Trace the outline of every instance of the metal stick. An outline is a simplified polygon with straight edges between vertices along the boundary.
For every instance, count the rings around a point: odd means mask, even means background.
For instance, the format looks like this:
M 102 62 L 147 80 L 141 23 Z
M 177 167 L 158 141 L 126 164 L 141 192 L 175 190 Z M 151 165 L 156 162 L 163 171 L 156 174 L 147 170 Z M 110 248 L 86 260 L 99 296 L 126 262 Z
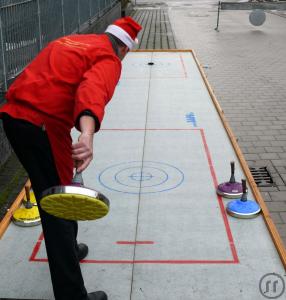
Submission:
M 2 16 L 2 10 L 0 10 L 0 36 L 1 42 L 2 58 L 3 69 L 4 85 L 5 93 L 7 90 L 7 73 L 6 66 L 5 55 L 4 38 L 3 31 Z
M 72 180 L 72 184 L 79 185 L 83 186 L 84 184 L 82 174 L 81 172 L 77 172 L 77 170 Z
M 65 25 L 64 10 L 64 0 L 61 0 L 61 4 L 62 16 L 62 27 L 63 35 L 65 35 Z
M 218 8 L 217 21 L 217 25 L 215 29 L 216 31 L 220 31 L 218 29 L 219 25 L 219 21 L 220 11 L 221 2 L 219 0 L 218 4 Z
M 77 7 L 78 21 L 78 33 L 80 33 L 80 4 L 79 0 L 77 0 Z
M 246 180 L 244 179 L 242 179 L 242 183 L 243 193 L 241 199 L 241 201 L 246 202 L 247 200 L 247 189 Z
M 40 4 L 39 0 L 37 0 L 37 6 L 38 22 L 39 38 L 39 49 L 40 51 L 43 47 L 42 35 L 41 24 L 41 15 Z
M 30 200 L 30 190 L 29 186 L 26 185 L 25 188 L 25 192 L 27 201 L 25 205 L 26 210 L 27 209 L 31 209 L 33 206 Z
M 235 169 L 235 163 L 233 160 L 231 163 L 231 176 L 229 182 L 231 183 L 235 183 L 235 175 L 234 177 Z

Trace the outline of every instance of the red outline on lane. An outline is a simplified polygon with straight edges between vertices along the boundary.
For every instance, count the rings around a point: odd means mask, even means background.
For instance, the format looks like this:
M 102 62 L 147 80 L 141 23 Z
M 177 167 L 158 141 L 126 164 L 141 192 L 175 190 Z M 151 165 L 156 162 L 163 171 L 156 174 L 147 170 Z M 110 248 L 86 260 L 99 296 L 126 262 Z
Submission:
M 188 76 L 187 71 L 185 66 L 182 54 L 178 55 L 180 56 L 180 60 L 183 68 L 184 76 L 186 79 Z
M 239 261 L 233 238 L 232 234 L 221 196 L 217 195 L 218 200 L 222 217 L 224 222 L 229 243 L 231 252 L 234 260 L 82 260 L 81 263 L 111 264 L 238 264 Z M 180 128 L 166 129 L 157 129 L 153 128 L 149 129 L 140 128 L 130 129 L 125 128 L 121 129 L 111 129 L 100 129 L 107 131 L 142 131 L 146 130 L 151 131 L 200 131 L 200 132 L 210 171 L 213 181 L 214 186 L 215 190 L 218 184 L 211 156 L 203 129 L 199 128 L 188 128 L 184 129 Z M 43 234 L 41 234 L 34 248 L 31 256 L 29 260 L 35 262 L 48 262 L 47 258 L 36 258 L 36 256 L 39 251 L 41 244 L 43 240 Z M 131 243 L 137 243 L 134 241 Z M 131 242 L 125 241 L 129 243 Z
M 234 264 L 239 263 L 232 260 L 133 260 L 135 261 L 129 260 L 121 260 L 123 261 L 117 260 L 82 260 L 81 263 L 87 263 L 108 264 Z
M 184 62 L 183 57 L 181 52 L 179 55 L 181 64 L 183 71 L 183 76 L 152 76 L 152 80 L 159 79 L 179 79 L 188 78 L 187 70 L 185 65 Z M 127 77 L 122 77 L 121 80 L 127 80 L 132 79 L 134 80 L 148 79 L 150 78 L 146 76 L 142 77 L 126 76 Z
M 221 196 L 217 195 L 217 197 L 220 207 L 221 212 L 225 226 L 230 246 L 234 261 L 238 263 L 239 261 L 237 253 L 231 231 L 230 227 L 225 210 L 222 198 Z M 215 190 L 217 189 L 218 183 L 215 172 L 211 157 L 211 155 L 208 147 L 203 129 L 200 129 L 200 131 L 204 146 L 207 157 L 210 170 L 212 178 L 213 178 L 213 182 Z
M 43 233 L 41 233 L 39 238 L 35 246 L 29 259 L 29 261 L 37 261 L 36 256 L 41 246 L 42 240 L 43 242 L 44 237 Z M 46 260 L 47 262 L 47 259 Z
M 183 76 L 161 76 L 163 77 L 159 76 L 155 76 L 157 77 L 152 77 L 152 80 L 161 79 L 183 79 L 187 77 Z M 135 80 L 149 80 L 149 77 L 122 77 L 121 80 L 130 80 L 128 79 Z
M 185 128 L 187 129 L 179 128 L 172 128 L 174 129 L 169 128 L 163 129 L 165 128 L 160 129 L 152 128 L 146 128 L 148 129 L 142 128 L 136 128 L 132 129 L 122 128 L 105 128 L 99 130 L 102 131 L 146 131 L 144 130 L 153 131 L 199 131 L 202 129 L 198 128 Z
M 238 264 L 239 262 L 240 261 L 228 260 L 133 260 L 89 260 L 85 259 L 87 260 L 82 260 L 81 263 L 98 264 Z M 49 261 L 45 258 L 36 258 L 32 261 L 35 262 L 47 262 Z
M 143 245 L 148 244 L 146 245 L 153 244 L 154 244 L 154 241 L 117 241 L 116 244 L 121 245 Z

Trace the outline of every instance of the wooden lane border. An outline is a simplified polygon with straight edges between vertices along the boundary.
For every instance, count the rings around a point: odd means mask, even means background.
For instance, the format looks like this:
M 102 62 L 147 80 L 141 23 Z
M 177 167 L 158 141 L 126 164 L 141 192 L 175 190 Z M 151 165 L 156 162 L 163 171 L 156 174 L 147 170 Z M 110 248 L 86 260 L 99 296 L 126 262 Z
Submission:
M 194 51 L 190 50 L 200 71 L 202 77 L 210 95 L 217 111 L 220 117 L 226 131 L 230 139 L 237 156 L 251 188 L 253 194 L 256 200 L 259 204 L 261 208 L 263 217 L 266 224 L 284 267 L 286 270 L 286 250 L 284 246 L 283 242 L 271 217 L 269 211 L 259 190 L 251 173 L 247 163 L 241 150 L 238 144 L 237 139 L 234 134 L 214 93 L 209 83 L 202 67 L 200 64 Z
M 31 187 L 31 184 L 29 180 L 28 180 L 20 192 L 11 206 L 7 211 L 7 212 L 4 217 L 0 223 L 0 239 L 1 239 L 9 225 L 11 221 L 12 217 L 14 213 L 19 207 L 20 206 L 25 195 L 25 186 Z
M 158 49 L 154 50 L 136 50 L 133 52 L 187 52 L 191 53 L 194 59 L 209 93 L 226 131 L 235 151 L 250 187 L 255 198 L 261 208 L 263 217 L 269 232 L 279 255 L 285 270 L 286 270 L 286 250 L 284 246 L 283 242 L 273 221 L 270 215 L 269 211 L 259 190 L 256 184 L 245 159 L 235 136 L 213 91 L 209 83 L 202 67 L 195 53 L 192 49 L 173 49 L 169 50 L 165 49 L 163 50 Z

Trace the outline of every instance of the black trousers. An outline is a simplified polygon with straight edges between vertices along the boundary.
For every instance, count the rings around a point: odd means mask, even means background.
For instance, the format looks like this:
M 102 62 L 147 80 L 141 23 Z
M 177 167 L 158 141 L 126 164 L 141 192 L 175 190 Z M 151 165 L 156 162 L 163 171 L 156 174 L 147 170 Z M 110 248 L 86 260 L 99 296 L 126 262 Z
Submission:
M 54 293 L 56 300 L 87 300 L 87 293 L 84 284 L 78 259 L 78 254 L 77 237 L 78 227 L 77 222 L 61 219 L 48 214 L 42 210 L 39 204 L 40 195 L 47 188 L 60 184 L 60 182 L 53 157 L 49 140 L 46 132 L 41 128 L 23 120 L 15 119 L 5 114 L 3 117 L 3 127 L 8 139 L 18 158 L 29 175 L 34 192 L 37 200 L 41 218 L 50 270 Z

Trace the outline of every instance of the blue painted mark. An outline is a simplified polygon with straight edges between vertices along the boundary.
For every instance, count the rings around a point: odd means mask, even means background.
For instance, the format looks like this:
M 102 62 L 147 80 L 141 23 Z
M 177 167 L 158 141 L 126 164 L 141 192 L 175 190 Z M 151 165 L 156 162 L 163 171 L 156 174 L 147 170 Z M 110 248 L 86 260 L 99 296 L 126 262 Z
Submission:
M 154 176 L 150 173 L 140 172 L 135 173 L 131 174 L 131 176 L 128 176 L 133 180 L 138 181 L 142 181 L 151 180 L 153 177 Z
M 194 127 L 197 127 L 196 117 L 194 113 L 193 112 L 189 112 L 191 113 L 186 114 L 186 120 L 188 123 L 192 123 Z
M 152 166 L 153 167 L 148 167 L 148 166 L 144 168 L 146 169 L 150 169 L 154 171 L 155 170 L 159 171 L 163 176 L 161 174 L 160 180 L 161 181 L 155 184 L 154 185 L 152 181 L 150 185 L 148 185 L 144 184 L 143 188 L 152 187 L 160 185 L 164 183 L 169 179 L 169 175 L 163 170 Z M 121 170 L 114 175 L 114 180 L 120 184 L 128 187 L 132 187 L 139 188 L 140 186 L 140 181 L 142 181 L 149 180 L 147 179 L 143 179 L 141 176 L 141 180 L 139 178 L 139 183 L 136 185 L 127 184 L 123 182 L 119 179 L 119 175 L 127 170 L 133 169 L 136 168 L 138 169 L 142 167 L 140 166 L 136 167 L 133 167 L 125 168 Z M 135 178 L 131 175 L 132 176 L 127 176 L 133 180 L 135 180 Z M 152 175 L 152 174 L 150 174 L 151 176 L 149 179 L 150 179 L 157 177 Z M 141 175 L 147 172 L 142 171 Z M 137 174 L 137 176 L 139 172 L 140 173 L 139 171 Z
M 174 189 L 181 185 L 184 181 L 184 173 L 176 167 L 166 163 L 150 161 L 144 161 L 144 165 L 143 170 L 141 169 L 142 165 L 142 161 L 131 161 L 129 162 L 121 163 L 110 166 L 105 169 L 99 174 L 98 179 L 101 185 L 110 190 L 127 194 L 148 194 L 159 193 L 169 191 Z M 146 182 L 141 187 L 139 191 L 140 183 Z M 122 180 L 127 180 L 127 182 L 122 182 Z M 169 169 L 165 172 L 164 168 Z M 135 185 L 130 184 L 133 181 Z M 126 191 L 124 187 L 128 188 Z M 109 179 L 111 174 L 111 180 Z M 173 174 L 168 174 L 170 172 Z M 107 173 L 107 178 L 105 177 Z M 150 183 L 146 185 L 147 182 Z

